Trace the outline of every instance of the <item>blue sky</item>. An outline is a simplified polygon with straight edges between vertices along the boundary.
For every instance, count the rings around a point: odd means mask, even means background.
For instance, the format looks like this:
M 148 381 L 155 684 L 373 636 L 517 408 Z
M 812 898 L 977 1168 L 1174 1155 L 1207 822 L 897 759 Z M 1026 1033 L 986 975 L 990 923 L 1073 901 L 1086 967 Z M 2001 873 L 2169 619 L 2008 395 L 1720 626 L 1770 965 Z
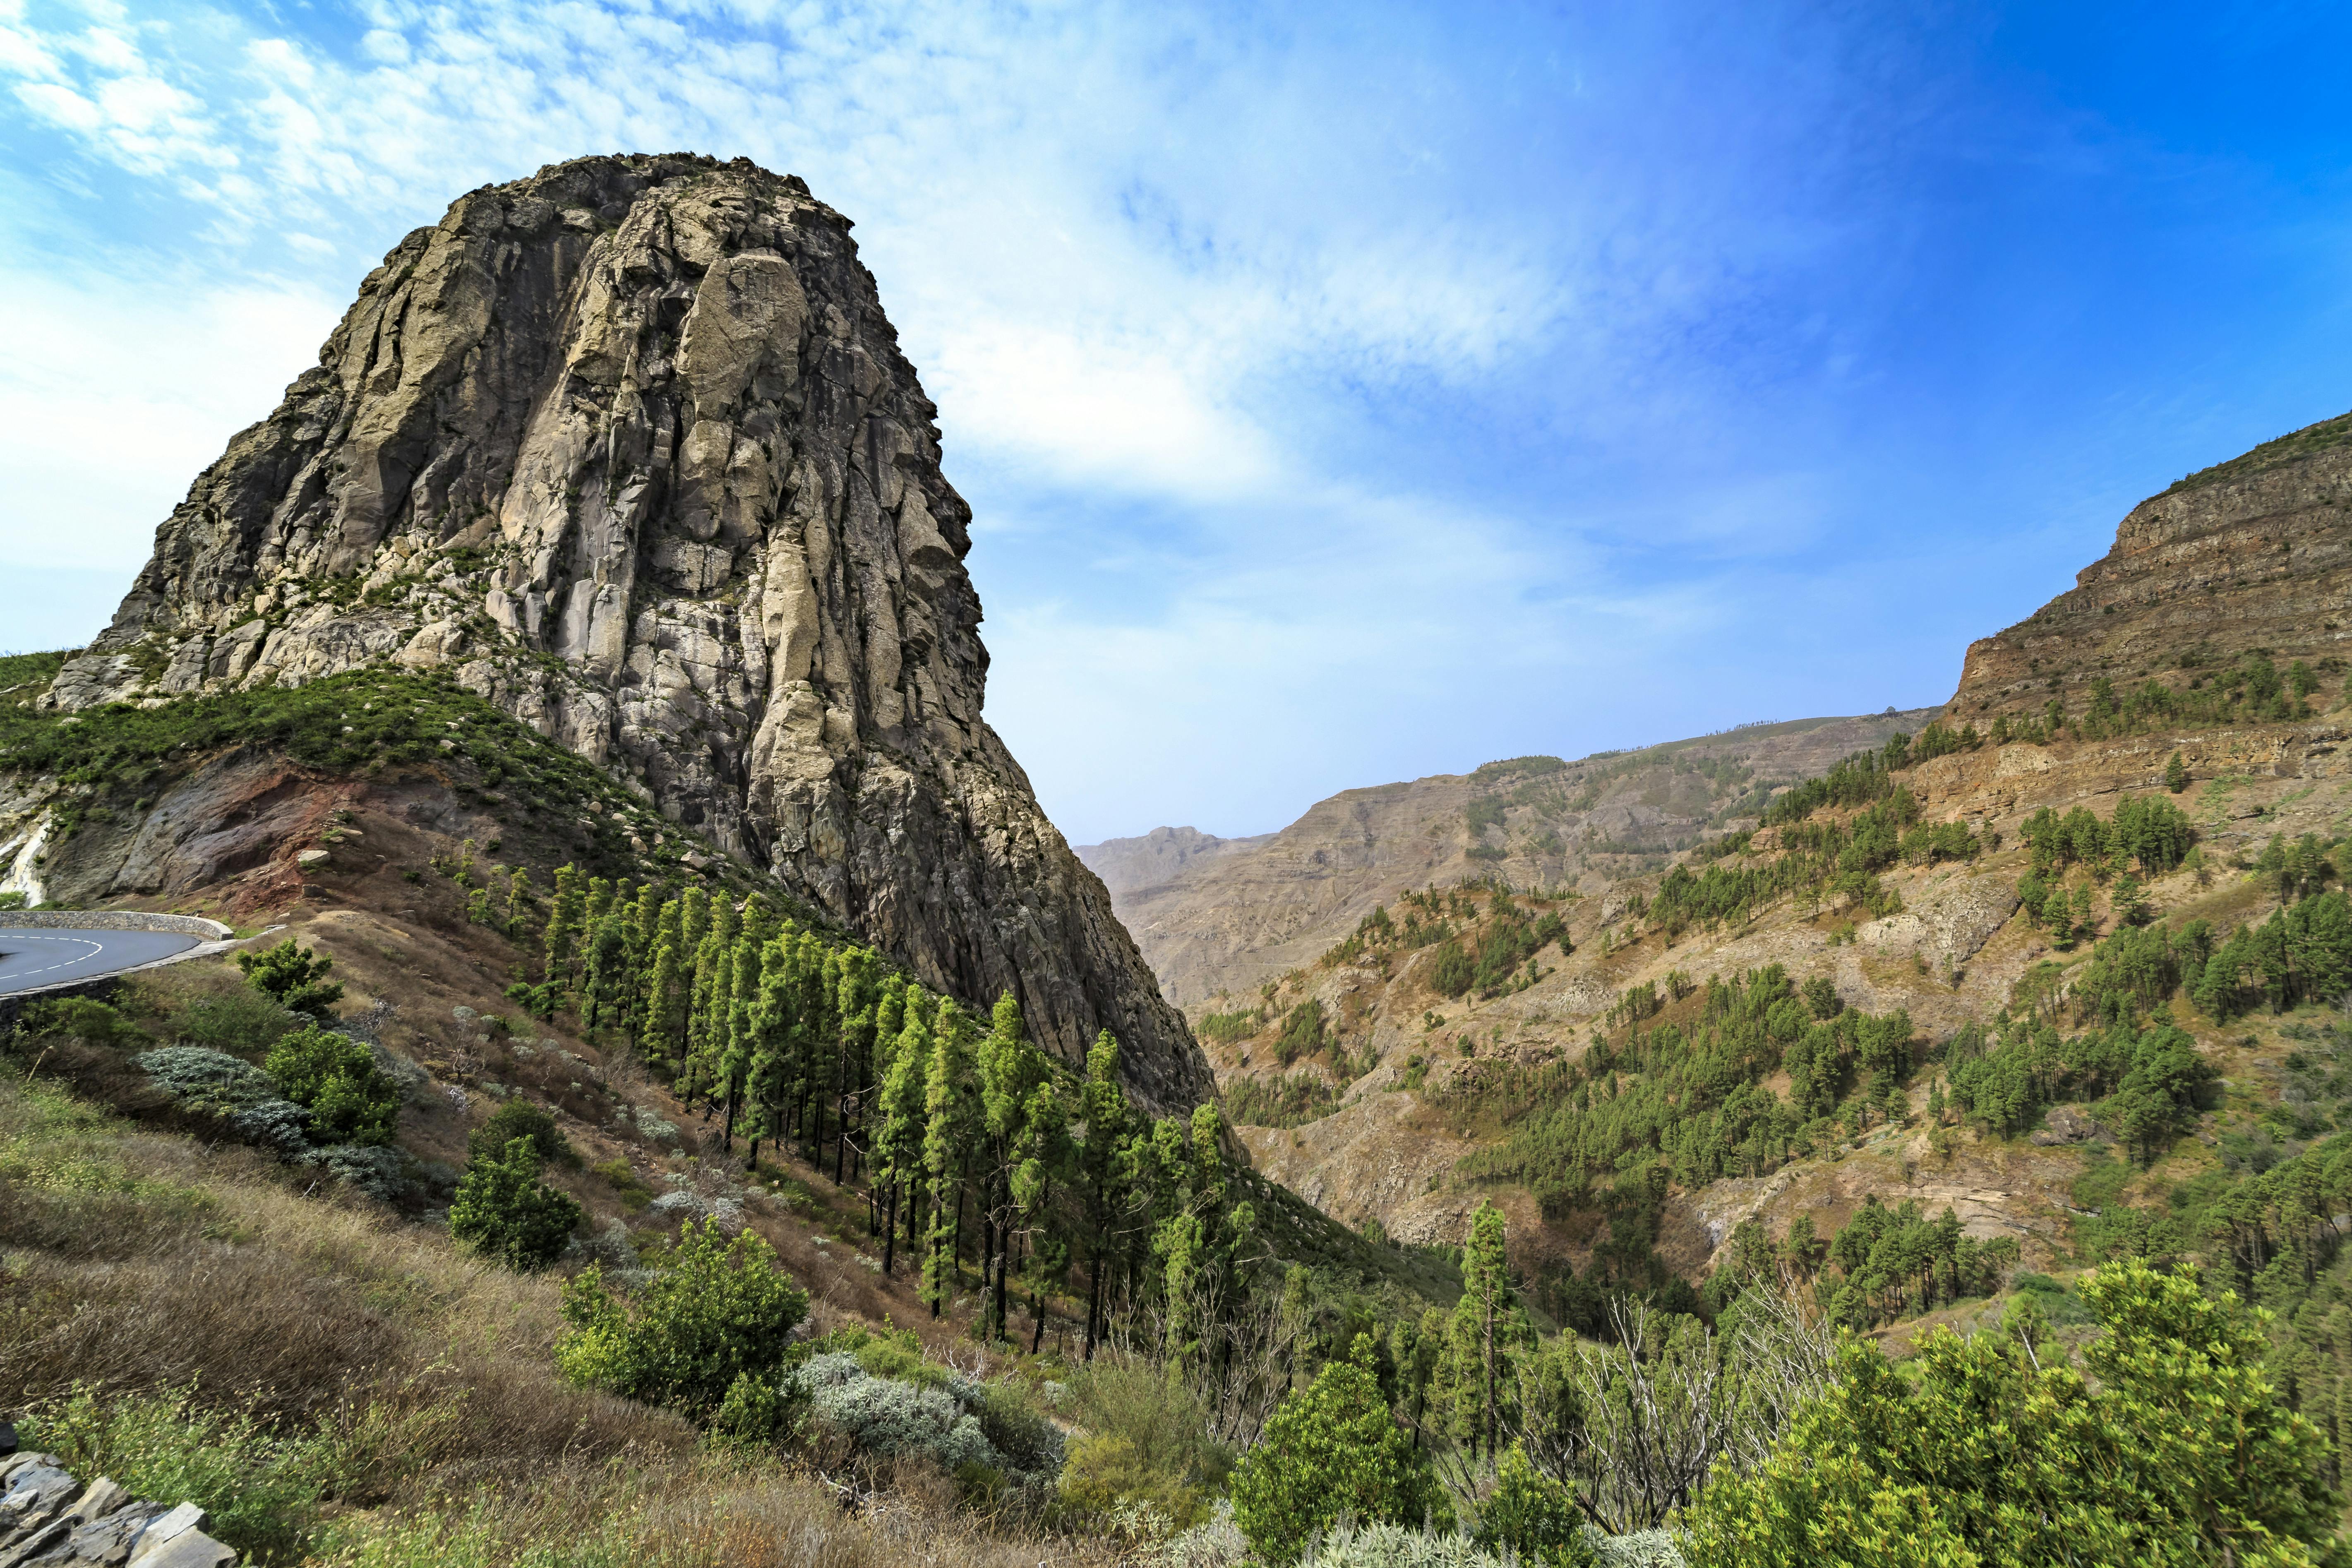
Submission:
M 949 475 L 973 503 L 994 721 L 1074 842 L 1181 822 L 1231 835 L 1275 828 L 1328 792 L 1538 751 L 1573 754 L 1770 719 L 1939 701 L 1969 640 L 2021 618 L 2106 549 L 2121 513 L 2180 474 L 2352 405 L 2347 10 L 2323 5 L 82 5 L 0 1 L 0 647 L 62 646 L 99 627 L 188 480 L 301 369 L 380 254 L 466 189 L 586 152 L 700 150 L 794 171 L 856 221 L 864 256 L 942 415 Z

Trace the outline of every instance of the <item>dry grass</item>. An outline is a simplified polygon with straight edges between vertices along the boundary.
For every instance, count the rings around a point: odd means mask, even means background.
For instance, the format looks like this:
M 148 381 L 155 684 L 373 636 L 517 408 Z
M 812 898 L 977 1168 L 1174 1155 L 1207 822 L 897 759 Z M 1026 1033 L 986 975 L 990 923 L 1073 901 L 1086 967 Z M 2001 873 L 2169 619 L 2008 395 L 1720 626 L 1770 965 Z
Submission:
M 575 1467 L 543 1478 L 530 1489 L 493 1489 L 403 1517 L 346 1520 L 320 1555 L 337 1568 L 1066 1568 L 1118 1562 L 1116 1548 L 1101 1541 L 1041 1538 L 955 1516 L 942 1500 L 946 1489 L 910 1476 L 886 1493 L 853 1496 L 820 1479 L 782 1471 L 772 1465 L 706 1456 L 664 1470 L 627 1474 Z
M 1043 1540 L 1020 1522 L 992 1523 L 956 1511 L 953 1482 L 917 1465 L 879 1491 L 854 1495 L 772 1457 L 713 1454 L 674 1415 L 571 1386 L 555 1373 L 551 1351 L 562 1326 L 556 1279 L 514 1275 L 457 1251 L 441 1233 L 352 1202 L 244 1148 L 216 1147 L 97 1109 L 18 1061 L 0 1073 L 0 1410 L 57 1410 L 79 1389 L 109 1402 L 141 1402 L 191 1389 L 195 1410 L 252 1414 L 323 1456 L 327 1518 L 311 1560 L 365 1568 L 527 1564 L 873 1568 L 956 1563 L 988 1568 L 1110 1562 L 1105 1542 Z M 109 1070 L 101 1055 L 79 1064 L 91 1075 Z M 820 1312 L 839 1321 L 863 1301 Z
M 554 1281 L 513 1275 L 457 1252 L 441 1235 L 350 1204 L 243 1149 L 210 1150 L 188 1138 L 142 1130 L 84 1106 L 50 1082 L 8 1076 L 0 1096 L 0 1243 L 10 1254 L 0 1285 L 0 1407 L 56 1401 L 78 1384 L 120 1394 L 194 1384 L 205 1403 L 314 1424 L 436 1408 L 448 1412 L 415 1463 L 419 1474 L 488 1475 L 563 1459 L 686 1451 L 694 1435 L 676 1419 L 561 1384 L 550 1356 L 561 1322 Z

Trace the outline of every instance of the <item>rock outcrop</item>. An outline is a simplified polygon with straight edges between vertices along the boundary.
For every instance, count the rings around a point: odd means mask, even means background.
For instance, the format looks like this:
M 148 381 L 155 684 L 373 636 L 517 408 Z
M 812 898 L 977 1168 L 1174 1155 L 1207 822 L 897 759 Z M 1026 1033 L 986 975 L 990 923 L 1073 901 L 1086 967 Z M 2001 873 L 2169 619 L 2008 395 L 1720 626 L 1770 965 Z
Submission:
M 2352 645 L 2352 414 L 2306 427 L 2194 475 L 2139 504 L 2121 522 L 2112 550 L 2079 573 L 2076 585 L 2015 626 L 1970 645 L 1949 712 L 1958 721 L 2036 710 L 2053 698 L 2078 712 L 2092 681 L 2105 676 L 2120 690 L 2152 679 L 2182 688 L 2259 648 L 2282 667 L 2294 658 L 2340 663 Z
M 11 1568 L 58 1568 L 79 1563 L 122 1568 L 232 1568 L 238 1554 L 204 1532 L 205 1510 L 191 1504 L 170 1505 L 139 1501 L 110 1479 L 102 1477 L 84 1486 L 55 1455 L 19 1452 L 0 1456 L 0 1563 Z
M 898 344 L 843 218 L 791 175 L 682 155 L 587 158 L 467 195 L 388 254 L 324 348 L 268 418 L 239 434 L 159 530 L 154 552 L 107 633 L 60 673 L 47 700 L 64 708 L 303 681 L 377 660 L 446 671 L 566 747 L 638 783 L 669 816 L 760 867 L 945 991 L 983 1002 L 1010 987 L 1048 1047 L 1074 1062 L 1101 1027 L 1123 1040 L 1132 1087 L 1157 1110 L 1181 1110 L 1211 1091 L 1206 1064 L 1112 912 L 1109 898 L 1044 816 L 1021 769 L 984 720 L 981 606 L 965 569 L 970 510 L 942 476 L 936 414 Z

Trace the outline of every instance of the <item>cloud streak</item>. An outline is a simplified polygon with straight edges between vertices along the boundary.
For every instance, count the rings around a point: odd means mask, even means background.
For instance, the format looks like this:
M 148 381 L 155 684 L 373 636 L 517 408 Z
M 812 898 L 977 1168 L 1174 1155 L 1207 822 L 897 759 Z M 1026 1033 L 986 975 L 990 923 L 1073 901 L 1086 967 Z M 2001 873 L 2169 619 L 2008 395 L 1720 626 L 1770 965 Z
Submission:
M 2118 289 L 2035 258 L 2099 255 L 2097 194 L 2136 178 L 2198 202 L 2198 163 L 2046 98 L 2051 70 L 1988 57 L 1985 26 L 1778 7 L 1340 7 L 716 0 L 659 6 L 554 0 L 272 10 L 0 2 L 0 283 L 39 323 L 0 347 L 0 460 L 23 479 L 0 511 L 0 564 L 135 568 L 153 524 L 236 428 L 265 413 L 377 256 L 462 190 L 588 152 L 698 150 L 794 171 L 852 217 L 893 320 L 940 408 L 950 475 L 974 501 L 995 674 L 991 709 L 1063 826 L 1080 839 L 1181 816 L 1225 832 L 1271 827 L 1326 789 L 1528 750 L 1579 751 L 1804 707 L 1853 709 L 1940 697 L 1958 647 L 2060 587 L 2137 492 L 2154 436 L 2117 436 L 2113 389 L 2164 368 L 2122 332 L 2074 353 Z M 2085 381 L 2077 403 L 2019 381 L 2028 353 Z M 2040 472 L 2063 476 L 2040 508 L 2018 505 Z M 2296 299 L 2250 276 L 2227 299 Z

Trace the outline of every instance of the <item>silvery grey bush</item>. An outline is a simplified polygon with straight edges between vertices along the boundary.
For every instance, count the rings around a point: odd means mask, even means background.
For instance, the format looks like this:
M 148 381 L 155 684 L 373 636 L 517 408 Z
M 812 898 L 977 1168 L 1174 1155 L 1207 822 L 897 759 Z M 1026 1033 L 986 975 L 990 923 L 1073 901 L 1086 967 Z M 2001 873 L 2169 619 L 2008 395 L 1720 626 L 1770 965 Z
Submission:
M 968 1463 L 1007 1468 L 983 1434 L 979 1420 L 947 1392 L 872 1376 L 858 1369 L 853 1376 L 838 1377 L 835 1367 L 818 1368 L 821 1363 L 856 1360 L 847 1356 L 820 1356 L 803 1369 L 803 1385 L 811 1391 L 811 1415 L 855 1442 L 867 1453 L 879 1457 L 922 1452 L 950 1470 Z

